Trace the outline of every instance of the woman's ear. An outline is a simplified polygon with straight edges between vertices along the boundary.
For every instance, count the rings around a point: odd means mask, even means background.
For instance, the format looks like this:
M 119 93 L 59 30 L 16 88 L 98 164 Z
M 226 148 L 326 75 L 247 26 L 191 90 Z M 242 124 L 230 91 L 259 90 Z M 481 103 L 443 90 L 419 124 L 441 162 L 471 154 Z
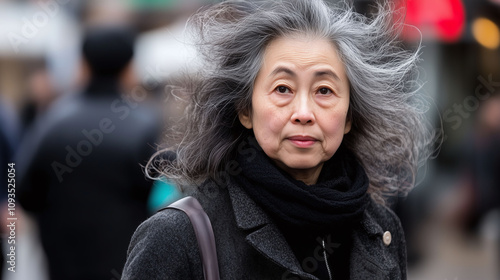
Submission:
M 350 119 L 346 119 L 346 123 L 344 129 L 344 134 L 346 134 L 350 132 L 351 128 L 351 124 L 352 124 Z
M 252 129 L 252 121 L 250 116 L 248 112 L 248 110 L 242 110 L 242 111 L 238 113 L 238 117 L 240 121 L 240 122 L 244 127 L 248 129 Z
M 352 127 L 352 110 L 349 105 L 348 113 L 347 111 L 346 117 L 346 121 L 344 129 L 344 134 L 345 134 L 349 133 Z

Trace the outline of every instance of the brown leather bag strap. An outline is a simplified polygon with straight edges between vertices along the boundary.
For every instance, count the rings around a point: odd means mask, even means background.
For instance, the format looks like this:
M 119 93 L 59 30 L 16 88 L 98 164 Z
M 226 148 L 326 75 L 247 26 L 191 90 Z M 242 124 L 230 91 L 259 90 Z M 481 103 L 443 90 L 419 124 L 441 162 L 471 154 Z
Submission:
M 193 226 L 200 250 L 202 260 L 204 277 L 205 280 L 220 280 L 217 256 L 213 229 L 211 224 L 209 218 L 196 198 L 188 196 L 173 203 L 165 208 L 171 208 L 180 210 L 186 213 L 190 220 Z

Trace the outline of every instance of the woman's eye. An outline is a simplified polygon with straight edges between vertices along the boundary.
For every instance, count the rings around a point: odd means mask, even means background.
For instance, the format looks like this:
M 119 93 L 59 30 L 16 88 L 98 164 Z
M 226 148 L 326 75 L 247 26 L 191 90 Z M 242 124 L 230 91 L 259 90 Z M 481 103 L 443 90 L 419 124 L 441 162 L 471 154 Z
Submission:
M 327 88 L 321 88 L 318 90 L 319 94 L 323 95 L 327 95 L 333 93 L 332 90 L 331 90 Z
M 276 89 L 277 92 L 282 93 L 289 93 L 290 91 L 290 89 L 285 86 L 278 86 Z

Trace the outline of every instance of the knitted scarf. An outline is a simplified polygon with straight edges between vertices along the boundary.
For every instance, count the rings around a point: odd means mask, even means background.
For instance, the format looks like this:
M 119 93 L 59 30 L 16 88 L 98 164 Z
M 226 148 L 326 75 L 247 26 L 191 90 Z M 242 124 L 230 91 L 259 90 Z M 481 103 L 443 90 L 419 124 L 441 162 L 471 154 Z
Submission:
M 317 183 L 313 185 L 307 185 L 301 181 L 296 180 L 275 165 L 269 157 L 259 148 L 257 154 L 251 158 L 241 153 L 237 155 L 236 159 L 242 169 L 241 173 L 233 177 L 234 181 L 240 185 L 252 199 L 264 209 L 278 224 L 287 228 L 318 234 L 337 231 L 339 227 L 344 227 L 359 221 L 368 203 L 368 197 L 367 192 L 369 181 L 365 171 L 350 151 L 341 145 L 332 158 L 324 163 L 320 174 Z

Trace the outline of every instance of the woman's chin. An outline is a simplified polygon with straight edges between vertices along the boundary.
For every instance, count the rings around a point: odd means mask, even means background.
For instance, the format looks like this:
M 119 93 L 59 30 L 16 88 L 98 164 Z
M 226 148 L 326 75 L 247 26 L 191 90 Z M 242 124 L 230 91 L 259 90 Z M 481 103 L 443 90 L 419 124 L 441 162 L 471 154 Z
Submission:
M 277 165 L 282 169 L 295 170 L 313 170 L 321 167 L 323 162 L 315 160 L 299 159 L 294 159 L 296 160 L 280 162 L 282 163 Z

